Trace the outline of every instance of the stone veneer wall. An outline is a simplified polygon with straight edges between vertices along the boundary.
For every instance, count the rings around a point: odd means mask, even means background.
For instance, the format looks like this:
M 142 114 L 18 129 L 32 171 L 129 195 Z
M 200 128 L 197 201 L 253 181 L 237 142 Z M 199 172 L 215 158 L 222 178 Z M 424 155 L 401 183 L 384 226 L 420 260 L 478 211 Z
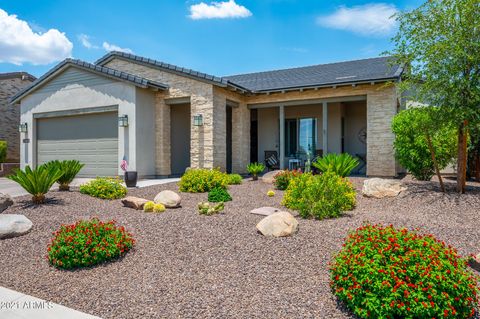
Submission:
M 31 80 L 27 77 L 22 81 L 21 75 L 10 78 L 0 78 L 0 140 L 7 140 L 7 161 L 18 162 L 20 157 L 20 136 L 18 130 L 18 126 L 20 122 L 20 105 L 9 105 L 9 99 L 20 90 L 31 83 Z

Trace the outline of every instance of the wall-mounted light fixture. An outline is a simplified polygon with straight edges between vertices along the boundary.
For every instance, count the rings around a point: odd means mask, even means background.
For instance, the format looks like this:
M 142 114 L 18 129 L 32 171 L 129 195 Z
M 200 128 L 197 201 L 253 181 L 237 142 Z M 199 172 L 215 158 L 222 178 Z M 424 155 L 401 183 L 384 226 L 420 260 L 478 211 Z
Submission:
M 196 126 L 202 126 L 203 124 L 203 118 L 202 114 L 197 114 L 193 116 L 193 125 Z
M 119 127 L 128 127 L 128 115 L 123 115 L 118 117 L 118 123 Z
M 19 132 L 23 133 L 27 133 L 28 129 L 28 125 L 25 121 L 25 123 L 20 123 L 18 127 Z

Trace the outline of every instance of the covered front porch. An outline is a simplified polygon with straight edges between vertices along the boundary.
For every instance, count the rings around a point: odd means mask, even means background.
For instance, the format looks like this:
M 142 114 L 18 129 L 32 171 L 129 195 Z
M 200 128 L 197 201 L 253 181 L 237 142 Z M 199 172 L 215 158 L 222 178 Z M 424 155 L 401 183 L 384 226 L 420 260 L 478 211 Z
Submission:
M 362 175 L 366 174 L 367 162 L 367 96 L 354 96 L 349 97 L 315 100 L 308 100 L 290 101 L 283 103 L 268 103 L 253 105 L 249 105 L 251 116 L 251 161 L 263 162 L 271 166 L 273 156 L 278 162 L 276 166 L 281 169 L 304 168 L 307 159 L 313 160 L 327 153 L 347 153 L 358 158 L 360 163 L 353 173 Z

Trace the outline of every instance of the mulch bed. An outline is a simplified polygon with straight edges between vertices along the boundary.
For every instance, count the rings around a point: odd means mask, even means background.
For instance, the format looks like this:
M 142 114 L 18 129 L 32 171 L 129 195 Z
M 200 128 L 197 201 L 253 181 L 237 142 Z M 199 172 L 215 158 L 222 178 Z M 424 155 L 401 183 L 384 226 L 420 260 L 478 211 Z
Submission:
M 470 185 L 467 195 L 441 194 L 435 182 L 425 183 L 406 181 L 410 189 L 396 198 L 382 199 L 369 199 L 358 196 L 358 207 L 341 218 L 321 221 L 299 219 L 299 231 L 295 236 L 287 238 L 266 238 L 256 232 L 255 226 L 263 217 L 249 214 L 249 210 L 263 206 L 274 206 L 281 208 L 282 191 L 277 191 L 274 197 L 267 197 L 266 193 L 272 186 L 260 182 L 245 181 L 242 185 L 230 187 L 234 201 L 226 203 L 224 214 L 212 216 L 199 216 L 196 207 L 199 201 L 206 201 L 207 194 L 182 194 L 182 207 L 161 214 L 145 213 L 122 207 L 119 200 L 107 201 L 89 197 L 76 191 L 67 193 L 51 192 L 48 196 L 53 199 L 49 204 L 37 207 L 28 205 L 28 197 L 16 198 L 16 204 L 4 212 L 25 214 L 34 224 L 32 231 L 24 236 L 0 241 L 0 285 L 105 318 L 351 318 L 350 314 L 339 305 L 329 289 L 328 264 L 335 252 L 339 250 L 347 232 L 367 221 L 413 228 L 420 227 L 459 249 L 462 254 L 480 253 L 480 185 Z M 46 248 L 54 231 L 63 223 L 73 223 L 79 219 L 96 216 L 104 220 L 114 219 L 133 233 L 137 241 L 137 246 L 122 259 L 93 268 L 73 271 L 61 271 L 49 266 L 46 257 Z M 128 191 L 130 195 L 152 199 L 160 191 L 166 189 L 179 190 L 175 183 Z M 359 189 L 363 178 L 352 178 Z

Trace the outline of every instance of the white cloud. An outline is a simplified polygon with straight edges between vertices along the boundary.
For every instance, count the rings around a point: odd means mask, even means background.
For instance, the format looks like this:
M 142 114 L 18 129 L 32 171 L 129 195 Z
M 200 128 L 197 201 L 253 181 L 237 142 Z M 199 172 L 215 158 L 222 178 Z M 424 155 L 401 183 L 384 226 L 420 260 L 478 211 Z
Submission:
M 133 54 L 133 52 L 131 49 L 127 48 L 122 48 L 116 45 L 108 43 L 109 42 L 103 42 L 102 47 L 107 51 L 118 51 Z
M 98 46 L 91 43 L 90 36 L 89 36 L 85 34 L 80 34 L 79 36 L 78 34 L 78 39 L 83 46 L 89 49 L 96 49 L 100 48 Z
M 354 32 L 362 35 L 385 36 L 391 34 L 396 26 L 396 21 L 392 16 L 399 11 L 393 4 L 381 3 L 372 3 L 358 6 L 354 6 L 350 8 L 343 6 L 339 7 L 332 15 L 322 16 L 317 19 L 318 24 L 326 27 Z
M 252 13 L 245 7 L 236 3 L 235 0 L 228 0 L 230 1 L 218 2 L 210 2 L 210 4 L 203 2 L 190 6 L 190 13 L 189 17 L 194 20 L 205 19 L 209 19 L 240 18 L 244 18 L 252 16 Z
M 18 65 L 28 62 L 36 65 L 43 64 L 48 64 L 71 56 L 73 45 L 66 36 L 65 33 L 61 32 L 56 29 L 50 29 L 45 32 L 34 32 L 27 22 L 18 19 L 16 15 L 10 15 L 5 11 L 0 8 L 0 62 L 12 63 Z

